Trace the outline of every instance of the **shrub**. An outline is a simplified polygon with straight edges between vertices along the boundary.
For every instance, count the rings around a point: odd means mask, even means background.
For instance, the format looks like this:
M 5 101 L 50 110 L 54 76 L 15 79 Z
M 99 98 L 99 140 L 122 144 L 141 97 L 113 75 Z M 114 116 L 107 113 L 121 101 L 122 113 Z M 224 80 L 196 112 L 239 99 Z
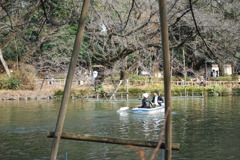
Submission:
M 237 88 L 233 88 L 233 93 L 237 95 L 239 95 L 240 93 L 240 87 L 235 87 Z
M 201 86 L 195 86 L 193 91 L 195 92 L 193 93 L 199 94 L 203 94 L 201 93 L 205 92 L 205 87 Z
M 148 90 L 140 88 L 130 88 L 129 91 L 129 93 L 143 93 L 148 92 Z
M 180 86 L 181 87 L 172 87 L 171 89 L 171 93 L 174 95 L 180 95 L 182 93 L 183 94 L 185 90 L 184 91 L 184 87 Z
M 191 95 L 192 93 L 196 95 L 197 93 L 197 95 L 201 95 L 205 90 L 205 87 L 199 86 L 188 86 L 187 89 L 187 93 L 188 91 Z
M 18 71 L 20 72 L 16 72 L 14 73 L 14 77 L 16 77 L 19 81 L 21 85 L 21 89 L 30 90 L 34 89 L 34 82 L 35 78 L 36 78 L 34 73 L 30 72 L 22 71 Z
M 10 77 L 5 76 L 1 76 L 0 83 L 0 89 L 14 89 L 12 90 L 19 88 L 21 83 L 20 84 L 20 80 L 19 78 L 14 76 Z
M 54 94 L 55 96 L 59 96 L 63 95 L 64 91 L 62 90 L 56 90 Z
M 93 89 L 87 88 L 86 89 L 74 90 L 72 90 L 70 94 L 78 97 L 83 97 L 95 91 L 91 90 Z
M 85 96 L 90 93 L 94 91 L 92 89 L 88 89 L 87 87 L 87 89 L 73 90 L 71 90 L 70 95 L 72 96 L 81 97 Z M 64 94 L 64 90 L 56 90 L 54 94 L 56 96 L 62 96 Z
M 153 91 L 157 90 L 160 92 L 158 93 L 163 93 L 164 91 L 164 84 L 163 83 L 159 84 L 161 83 L 152 83 L 154 84 L 149 84 L 146 86 L 148 91 L 151 92 L 155 92 Z
M 143 76 L 135 74 L 131 74 L 129 77 L 129 80 L 148 80 L 149 78 L 149 76 Z
M 20 80 L 18 78 L 14 77 L 10 77 L 7 82 L 8 89 L 16 89 L 20 87 Z
M 214 78 L 214 80 L 219 81 L 232 81 L 232 77 L 230 76 L 220 76 L 222 77 L 218 77 Z
M 94 91 L 90 89 L 81 89 L 77 92 L 79 92 L 79 96 L 81 96 L 82 97 L 87 95 L 91 93 L 92 92 Z
M 118 92 L 127 92 L 126 87 L 122 87 L 118 89 Z M 130 87 L 130 89 L 131 89 L 131 88 Z
M 180 81 L 184 78 L 174 76 L 172 76 L 172 81 Z
M 199 86 L 186 86 L 186 91 L 188 94 L 189 95 L 193 95 L 191 96 L 198 95 L 202 95 L 203 92 L 205 92 L 205 87 Z M 185 87 L 183 86 L 176 86 L 171 88 L 171 93 L 174 95 L 179 95 L 183 94 L 184 96 L 185 92 Z
M 208 94 L 211 95 L 217 94 L 222 95 L 228 91 L 226 87 L 227 86 L 221 85 L 209 85 L 211 86 L 207 86 L 206 91 L 207 89 Z
M 99 83 L 101 84 L 95 83 L 94 86 L 95 91 L 100 90 L 104 89 L 103 88 L 103 84 Z
M 8 81 L 3 79 L 0 79 L 0 89 L 8 89 Z
M 238 75 L 234 74 L 232 77 L 233 82 L 234 81 L 238 81 Z
M 186 81 L 191 81 L 192 79 L 190 77 L 186 77 Z

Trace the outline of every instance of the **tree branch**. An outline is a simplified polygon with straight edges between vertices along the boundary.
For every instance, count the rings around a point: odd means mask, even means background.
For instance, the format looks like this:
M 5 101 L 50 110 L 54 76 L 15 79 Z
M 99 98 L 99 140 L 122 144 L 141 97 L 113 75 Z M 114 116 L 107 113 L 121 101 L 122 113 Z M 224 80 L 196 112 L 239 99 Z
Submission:
M 205 40 L 201 34 L 201 33 L 197 24 L 193 10 L 192 4 L 192 0 L 189 0 L 189 3 L 190 7 L 189 5 L 191 12 L 191 13 L 194 23 L 197 33 L 200 37 L 202 40 L 208 51 L 210 51 L 211 54 L 210 55 L 207 51 L 207 53 L 209 56 L 209 57 L 213 58 L 213 56 L 216 57 L 215 54 L 208 45 Z
M 127 21 L 126 21 L 124 26 L 121 31 L 122 33 L 123 29 L 124 31 L 126 27 L 130 18 L 131 13 L 134 7 L 135 0 L 132 0 L 132 3 L 131 8 L 128 14 Z

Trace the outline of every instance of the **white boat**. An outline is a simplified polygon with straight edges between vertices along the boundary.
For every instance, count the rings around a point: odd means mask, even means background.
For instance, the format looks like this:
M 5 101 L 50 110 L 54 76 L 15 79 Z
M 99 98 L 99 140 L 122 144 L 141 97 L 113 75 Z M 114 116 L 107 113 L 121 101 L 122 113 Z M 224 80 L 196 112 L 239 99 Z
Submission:
M 164 112 L 165 111 L 165 107 L 163 106 L 158 106 L 160 107 L 150 108 L 133 108 L 132 111 L 134 113 L 149 113 L 160 112 Z

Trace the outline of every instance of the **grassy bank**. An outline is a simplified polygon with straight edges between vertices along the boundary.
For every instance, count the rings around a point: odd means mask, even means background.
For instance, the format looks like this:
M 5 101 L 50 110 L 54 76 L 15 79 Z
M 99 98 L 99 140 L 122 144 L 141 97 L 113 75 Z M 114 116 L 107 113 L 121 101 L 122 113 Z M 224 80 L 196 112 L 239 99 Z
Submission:
M 240 95 L 240 88 L 229 88 L 224 85 L 210 85 L 205 87 L 196 85 L 198 86 L 174 86 L 171 88 L 171 92 L 173 96 L 176 96 L 185 95 L 185 90 L 188 95 L 196 96 L 199 95 L 221 95 L 221 96 L 226 95 Z M 153 93 L 155 89 L 159 91 L 159 93 L 164 94 L 164 89 L 163 84 L 159 85 L 157 84 L 153 84 L 155 85 L 147 85 L 139 88 L 135 88 L 134 86 L 131 86 L 129 89 L 130 96 L 132 94 L 141 93 L 145 93 L 145 92 L 149 93 Z M 126 92 L 126 89 L 124 88 L 120 88 L 119 92 Z
M 18 71 L 11 74 L 11 77 L 9 77 L 5 74 L 1 74 L 0 77 L 0 90 L 33 90 L 34 88 L 34 81 L 36 77 L 35 74 L 23 71 Z
M 213 96 L 219 95 L 217 96 L 236 95 L 240 95 L 240 88 L 229 88 L 223 85 L 210 85 L 205 87 L 203 86 L 173 86 L 171 90 L 172 96 L 184 96 L 185 94 L 185 89 L 188 96 L 198 96 L 202 95 Z M 74 90 L 71 91 L 71 96 L 82 98 L 89 96 L 92 97 L 96 97 L 97 95 L 100 97 L 107 97 L 111 96 L 112 90 L 113 87 L 105 86 L 103 85 L 102 87 L 97 90 L 97 93 L 93 88 L 89 88 Z M 147 84 L 149 85 L 141 86 L 129 86 L 128 92 L 130 97 L 131 96 L 141 96 L 143 92 L 144 93 L 152 93 L 156 90 L 158 90 L 160 94 L 164 96 L 164 89 L 163 84 Z M 123 93 L 123 96 L 127 91 L 126 87 L 120 87 L 117 92 Z M 55 93 L 56 96 L 60 96 L 63 95 L 63 90 L 56 90 Z M 122 94 L 118 94 L 115 96 L 119 96 Z

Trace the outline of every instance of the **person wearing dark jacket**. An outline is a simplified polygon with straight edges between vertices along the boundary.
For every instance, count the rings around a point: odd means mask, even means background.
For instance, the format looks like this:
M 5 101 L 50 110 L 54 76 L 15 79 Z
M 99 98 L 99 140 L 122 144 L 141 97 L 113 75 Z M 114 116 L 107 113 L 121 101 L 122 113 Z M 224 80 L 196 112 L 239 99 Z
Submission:
M 164 101 L 162 97 L 160 96 L 158 91 L 156 91 L 158 90 L 154 91 L 154 96 L 152 100 L 153 105 L 156 106 L 161 106 L 161 103 Z
M 142 102 L 142 106 L 138 107 L 141 108 L 152 108 L 153 106 L 153 105 L 149 99 L 148 98 L 148 93 L 144 93 L 143 96 Z

